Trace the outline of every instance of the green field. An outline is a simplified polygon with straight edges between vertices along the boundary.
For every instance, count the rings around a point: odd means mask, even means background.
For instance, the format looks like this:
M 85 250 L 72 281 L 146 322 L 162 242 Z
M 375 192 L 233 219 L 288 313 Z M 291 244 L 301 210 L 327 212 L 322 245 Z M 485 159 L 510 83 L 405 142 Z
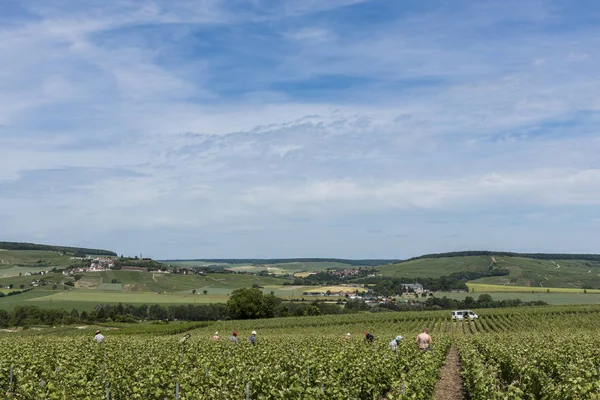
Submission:
M 74 309 L 90 311 L 98 304 L 159 304 L 163 306 L 185 304 L 225 303 L 228 298 L 227 294 L 174 294 L 138 293 L 129 293 L 113 291 L 64 290 L 47 290 L 37 289 L 22 294 L 0 298 L 0 309 L 10 310 L 19 305 L 31 305 L 43 308 L 62 308 L 68 310 Z
M 15 289 L 18 289 L 21 284 L 27 286 L 31 281 L 43 279 L 44 280 L 60 282 L 64 279 L 62 274 L 56 273 L 48 273 L 50 274 L 41 275 L 21 276 L 5 277 L 0 279 L 0 283 L 3 287 L 13 283 Z
M 0 250 L 0 278 L 19 276 L 19 273 L 23 275 L 28 272 L 39 272 L 45 270 L 49 270 L 53 268 L 63 268 L 74 263 L 68 255 L 62 255 L 58 252 L 29 250 Z
M 599 294 L 600 290 L 596 289 L 567 288 L 559 287 L 534 287 L 522 286 L 502 285 L 488 284 L 474 283 L 478 281 L 474 281 L 467 284 L 470 291 L 478 293 L 503 292 L 506 293 L 552 293 L 575 294 L 593 294 L 591 293 Z
M 160 304 L 164 305 L 175 304 L 184 304 L 225 302 L 227 299 L 227 295 L 196 295 L 141 293 L 127 293 L 110 291 L 102 292 L 97 292 L 93 295 L 84 290 L 71 290 L 54 293 L 50 293 L 46 296 L 27 300 L 25 302 L 32 303 L 42 304 L 51 302 L 54 307 L 67 308 L 86 308 L 85 305 L 92 309 L 95 304 L 116 304 L 120 303 L 129 304 Z M 70 306 L 62 306 L 67 303 Z
M 126 271 L 107 271 L 105 272 L 93 272 L 85 274 L 85 279 L 93 279 L 98 285 L 103 284 L 109 284 L 115 279 L 123 286 L 123 290 L 127 292 L 173 292 L 190 291 L 194 289 L 200 291 L 205 289 L 210 290 L 216 288 L 234 289 L 240 287 L 247 287 L 256 284 L 261 286 L 274 285 L 281 285 L 287 280 L 271 277 L 264 277 L 247 274 L 209 274 L 203 275 L 197 274 L 189 275 Z
M 239 264 L 219 263 L 200 260 L 181 260 L 177 261 L 173 260 L 157 260 L 160 262 L 169 265 L 190 268 L 196 268 L 210 266 L 220 266 L 225 267 L 239 265 L 248 265 L 246 264 Z
M 22 285 L 28 286 L 31 281 L 43 278 L 58 285 L 57 290 L 51 290 L 53 284 L 38 288 L 26 294 L 0 298 L 0 309 L 11 309 L 21 302 L 42 307 L 89 309 L 100 303 L 116 304 L 120 302 L 133 304 L 154 303 L 165 305 L 173 304 L 226 302 L 233 289 L 258 285 L 266 293 L 272 293 L 284 299 L 302 298 L 302 293 L 308 291 L 346 290 L 351 291 L 355 288 L 304 287 L 283 285 L 291 280 L 269 276 L 263 277 L 248 273 L 183 275 L 119 270 L 87 273 L 76 283 L 76 287 L 65 290 L 61 283 L 71 279 L 60 274 L 53 273 L 44 275 L 23 276 L 24 271 L 48 269 L 28 266 L 22 267 L 14 266 L 42 264 L 48 266 L 72 261 L 69 257 L 47 251 L 0 251 L 0 272 L 11 276 L 0 277 L 0 284 L 4 287 L 12 283 L 16 290 Z M 542 300 L 552 304 L 597 304 L 600 290 L 588 289 L 585 296 L 580 286 L 600 287 L 600 262 L 580 260 L 541 260 L 519 257 L 504 257 L 494 257 L 496 265 L 510 270 L 509 276 L 483 278 L 467 283 L 474 293 L 464 294 L 457 293 L 435 294 L 439 297 L 445 295 L 456 299 L 488 293 L 498 300 L 519 298 L 524 301 Z M 377 267 L 381 275 L 409 279 L 435 277 L 461 271 L 486 271 L 492 262 L 492 256 L 463 256 L 458 257 L 426 258 Z M 237 264 L 228 265 L 233 269 L 259 271 L 263 269 L 280 274 L 287 274 L 299 271 L 317 271 L 332 268 L 353 268 L 346 264 L 330 262 L 291 262 L 277 264 L 252 266 Z M 311 301 L 315 297 L 305 297 Z
M 440 298 L 445 296 L 451 299 L 458 300 L 464 300 L 468 295 L 476 299 L 482 294 L 489 294 L 495 300 L 504 300 L 519 299 L 525 302 L 536 301 L 543 301 L 552 305 L 568 305 L 591 304 L 600 304 L 600 293 L 590 294 L 583 294 L 559 292 L 550 293 L 540 292 L 533 293 L 529 292 L 483 292 L 467 293 L 445 292 L 436 292 L 435 297 Z
M 0 298 L 0 309 L 11 310 L 18 305 L 33 305 L 43 308 L 52 307 L 70 310 L 74 308 L 80 310 L 92 310 L 98 304 L 158 304 L 162 305 L 223 303 L 227 302 L 231 293 L 236 288 L 226 287 L 207 287 L 207 295 L 200 288 L 195 295 L 189 290 L 174 292 L 124 292 L 119 289 L 120 284 L 100 284 L 108 290 L 72 289 L 65 290 L 59 289 L 55 290 L 47 289 L 47 287 L 35 289 L 26 293 Z M 317 290 L 321 291 L 341 289 L 337 287 L 311 287 L 307 286 L 299 287 L 271 285 L 261 289 L 265 293 L 273 292 L 277 296 L 284 299 L 299 299 L 303 298 L 309 301 L 316 298 L 308 296 L 301 296 L 304 291 Z M 333 296 L 329 300 L 334 300 L 338 298 Z M 345 288 L 350 291 L 355 288 Z
M 585 285 L 600 289 L 600 262 L 583 260 L 541 260 L 529 258 L 501 256 L 503 257 L 495 257 L 497 267 L 501 267 L 510 271 L 508 276 L 487 277 L 475 280 L 474 283 L 501 285 L 506 286 L 548 288 L 580 288 Z M 491 258 L 486 256 L 465 256 L 461 257 L 448 257 L 419 259 L 395 264 L 377 267 L 381 274 L 385 276 L 413 279 L 418 278 L 435 278 L 440 276 L 462 271 L 486 271 L 492 262 Z
M 104 285 L 111 285 L 115 279 L 125 292 L 177 292 L 197 290 L 220 288 L 234 289 L 240 287 L 246 287 L 255 284 L 260 286 L 281 285 L 287 280 L 271 277 L 264 277 L 247 274 L 197 274 L 189 275 L 131 271 L 120 271 L 91 272 L 86 273 L 77 286 L 88 289 L 100 289 L 106 287 L 113 291 L 117 287 L 109 287 Z
M 257 273 L 264 271 L 272 274 L 285 275 L 290 275 L 299 272 L 304 272 L 325 271 L 328 269 L 350 269 L 355 267 L 348 264 L 337 262 L 320 262 L 316 261 L 310 262 L 295 262 L 268 264 L 252 264 L 244 263 L 236 264 L 214 263 L 206 261 L 164 261 L 169 264 L 184 267 L 200 267 L 208 265 L 214 265 L 221 266 L 231 271 Z
M 482 278 L 474 282 L 480 283 L 534 287 L 552 287 L 579 288 L 584 285 L 588 285 L 595 288 L 600 288 L 600 262 L 581 260 L 541 260 L 517 257 L 496 257 L 497 266 L 510 270 L 509 276 Z
M 467 271 L 486 271 L 490 263 L 490 258 L 485 256 L 466 256 L 464 257 L 432 258 L 422 259 L 418 259 L 405 262 L 377 267 L 377 270 L 384 276 L 412 279 L 419 278 L 436 278 L 442 275 L 448 275 L 454 272 Z

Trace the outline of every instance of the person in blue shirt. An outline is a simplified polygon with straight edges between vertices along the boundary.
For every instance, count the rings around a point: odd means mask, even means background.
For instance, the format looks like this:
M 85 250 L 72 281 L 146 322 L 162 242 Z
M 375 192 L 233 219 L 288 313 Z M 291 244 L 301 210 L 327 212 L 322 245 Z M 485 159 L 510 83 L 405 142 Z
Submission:
M 256 344 L 256 331 L 252 331 L 251 334 L 251 335 L 248 340 L 254 347 Z

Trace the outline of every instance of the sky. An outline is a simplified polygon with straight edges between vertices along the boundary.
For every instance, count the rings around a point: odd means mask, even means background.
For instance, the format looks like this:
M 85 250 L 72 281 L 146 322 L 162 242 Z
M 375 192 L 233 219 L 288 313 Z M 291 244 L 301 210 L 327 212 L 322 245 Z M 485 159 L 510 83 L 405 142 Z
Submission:
M 333 257 L 354 258 L 406 258 L 427 253 L 468 250 L 498 250 L 524 252 L 600 253 L 600 8 L 594 0 L 413 1 L 369 0 L 0 0 L 0 240 L 105 248 L 127 255 L 141 254 L 155 258 Z

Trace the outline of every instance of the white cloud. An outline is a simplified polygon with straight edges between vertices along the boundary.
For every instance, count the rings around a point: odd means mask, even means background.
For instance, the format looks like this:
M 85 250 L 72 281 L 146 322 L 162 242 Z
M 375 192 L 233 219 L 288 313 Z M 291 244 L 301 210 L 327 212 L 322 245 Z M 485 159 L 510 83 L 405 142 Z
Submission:
M 293 213 L 303 210 L 305 205 L 315 204 L 320 206 L 320 211 L 327 214 L 343 208 L 346 212 L 348 208 L 357 210 L 408 209 L 416 208 L 449 210 L 470 208 L 484 204 L 500 204 L 504 201 L 543 206 L 580 206 L 585 205 L 600 206 L 600 169 L 569 173 L 562 171 L 538 171 L 515 174 L 489 174 L 442 181 L 421 181 L 381 182 L 327 181 L 313 182 L 298 186 L 284 186 L 260 187 L 251 190 L 242 197 L 245 202 L 273 210 L 281 209 Z
M 575 26 L 558 37 L 541 31 L 488 35 L 506 21 L 525 21 L 533 25 L 560 18 L 554 9 L 528 2 L 517 15 L 510 7 L 486 4 L 457 9 L 450 19 L 444 11 L 401 13 L 380 23 L 356 25 L 321 17 L 321 11 L 361 6 L 359 1 L 285 1 L 270 9 L 271 2 L 234 3 L 210 0 L 199 2 L 86 2 L 72 9 L 53 2 L 33 2 L 28 5 L 39 18 L 0 30 L 0 141 L 0 208 L 11 211 L 2 227 L 24 238 L 42 233 L 64 237 L 83 220 L 94 228 L 85 241 L 129 229 L 191 229 L 225 225 L 260 226 L 262 220 L 283 227 L 295 218 L 339 218 L 400 212 L 469 213 L 477 220 L 481 209 L 543 208 L 539 213 L 552 215 L 552 209 L 598 207 L 599 181 L 597 114 L 600 109 L 599 60 L 592 56 L 600 41 L 597 28 Z M 79 170 L 78 181 L 67 175 Z

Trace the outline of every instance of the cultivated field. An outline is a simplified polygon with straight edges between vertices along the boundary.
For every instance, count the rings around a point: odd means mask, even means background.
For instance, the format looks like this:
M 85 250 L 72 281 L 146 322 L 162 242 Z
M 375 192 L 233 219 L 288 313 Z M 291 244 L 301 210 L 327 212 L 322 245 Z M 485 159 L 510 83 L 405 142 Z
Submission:
M 159 304 L 163 305 L 226 302 L 234 289 L 242 287 L 258 286 L 266 293 L 272 293 L 284 299 L 299 299 L 314 300 L 312 296 L 303 296 L 303 292 L 365 291 L 362 287 L 344 286 L 289 286 L 290 280 L 278 277 L 253 275 L 249 273 L 239 274 L 214 273 L 203 275 L 166 274 L 154 272 L 120 271 L 92 272 L 83 275 L 74 288 L 62 285 L 73 278 L 54 273 L 44 275 L 24 276 L 28 272 L 37 272 L 77 261 L 50 251 L 0 251 L 0 283 L 3 293 L 11 292 L 6 286 L 13 284 L 12 291 L 30 287 L 30 282 L 43 278 L 51 283 L 25 294 L 0 298 L 0 309 L 10 310 L 20 303 L 42 307 L 59 307 L 67 309 L 90 310 L 100 303 Z M 518 257 L 463 256 L 422 259 L 377 267 L 382 275 L 404 279 L 411 282 L 417 277 L 435 277 L 461 271 L 486 271 L 491 264 L 508 269 L 511 273 L 507 276 L 483 278 L 468 283 L 471 293 L 437 293 L 436 297 L 446 296 L 455 299 L 463 299 L 467 296 L 476 297 L 484 293 L 490 294 L 497 300 L 518 298 L 524 301 L 544 301 L 550 304 L 600 304 L 600 283 L 597 279 L 600 272 L 600 263 L 586 260 L 541 260 Z M 225 266 L 238 270 L 249 269 L 255 272 L 263 269 L 280 274 L 301 271 L 298 275 L 330 268 L 353 268 L 349 265 L 335 262 L 296 262 L 251 266 L 239 264 L 229 264 Z M 597 289 L 586 289 L 584 294 L 583 286 Z
M 440 375 L 454 377 L 459 391 L 461 374 L 466 393 L 472 399 L 596 399 L 600 394 L 600 339 L 596 333 L 600 327 L 600 306 L 570 306 L 509 309 L 475 310 L 481 318 L 472 322 L 452 322 L 447 311 L 412 313 L 394 313 L 273 319 L 269 320 L 213 322 L 190 332 L 191 338 L 183 345 L 178 343 L 183 331 L 174 326 L 176 335 L 167 335 L 161 325 L 141 325 L 136 329 L 104 330 L 106 341 L 100 345 L 92 341 L 93 329 L 50 328 L 40 332 L 0 333 L 0 390 L 13 399 L 49 398 L 72 399 L 100 398 L 125 399 L 245 399 L 406 399 L 453 398 L 448 385 L 437 385 Z M 433 351 L 421 352 L 414 345 L 414 336 L 427 326 L 433 337 Z M 388 344 L 398 334 L 404 336 L 397 352 L 391 350 Z M 362 339 L 366 329 L 375 335 L 375 343 L 367 346 Z M 258 344 L 254 348 L 246 340 L 251 330 L 257 330 Z M 226 339 L 234 329 L 239 332 L 240 342 L 237 346 Z M 452 356 L 456 349 L 460 354 L 458 362 L 443 364 L 448 354 Z M 208 339 L 217 330 L 224 339 L 215 343 Z M 348 331 L 352 334 L 349 342 L 341 339 Z
M 551 293 L 574 294 L 600 294 L 600 290 L 596 289 L 569 288 L 559 287 L 539 287 L 517 286 L 504 285 L 484 284 L 471 282 L 467 284 L 469 290 L 478 293 L 494 293 L 498 292 L 509 293 Z
M 63 268 L 73 263 L 69 256 L 58 253 L 59 252 L 32 250 L 2 250 L 0 253 L 0 278 L 9 277 L 18 277 L 20 273 L 22 275 L 28 272 L 39 272 L 42 270 L 52 269 L 54 267 Z
M 476 283 L 518 287 L 517 292 L 519 287 L 536 288 L 579 288 L 586 286 L 600 288 L 600 262 L 583 260 L 541 260 L 530 258 L 501 256 L 495 258 L 495 266 L 509 270 L 509 275 L 489 277 L 478 279 L 470 283 Z M 425 258 L 378 267 L 378 269 L 384 276 L 397 277 L 409 279 L 422 278 L 434 278 L 444 275 L 448 275 L 454 272 L 469 271 L 485 272 L 492 263 L 492 259 L 487 256 L 463 256 L 459 257 Z
M 410 279 L 419 278 L 436 278 L 443 275 L 449 275 L 450 273 L 464 271 L 486 271 L 490 263 L 490 258 L 486 256 L 466 256 L 464 257 L 430 258 L 424 259 L 420 259 L 377 267 L 381 274 L 385 276 L 404 278 Z
M 482 294 L 489 294 L 495 300 L 499 301 L 504 300 L 519 299 L 525 302 L 542 301 L 551 305 L 567 305 L 590 304 L 600 304 L 600 294 L 564 293 L 552 292 L 552 288 L 550 293 L 540 292 L 530 293 L 532 292 L 503 292 L 499 291 L 489 292 L 462 293 L 448 292 L 438 292 L 434 295 L 439 298 L 446 297 L 456 300 L 463 300 L 468 296 L 476 299 Z

